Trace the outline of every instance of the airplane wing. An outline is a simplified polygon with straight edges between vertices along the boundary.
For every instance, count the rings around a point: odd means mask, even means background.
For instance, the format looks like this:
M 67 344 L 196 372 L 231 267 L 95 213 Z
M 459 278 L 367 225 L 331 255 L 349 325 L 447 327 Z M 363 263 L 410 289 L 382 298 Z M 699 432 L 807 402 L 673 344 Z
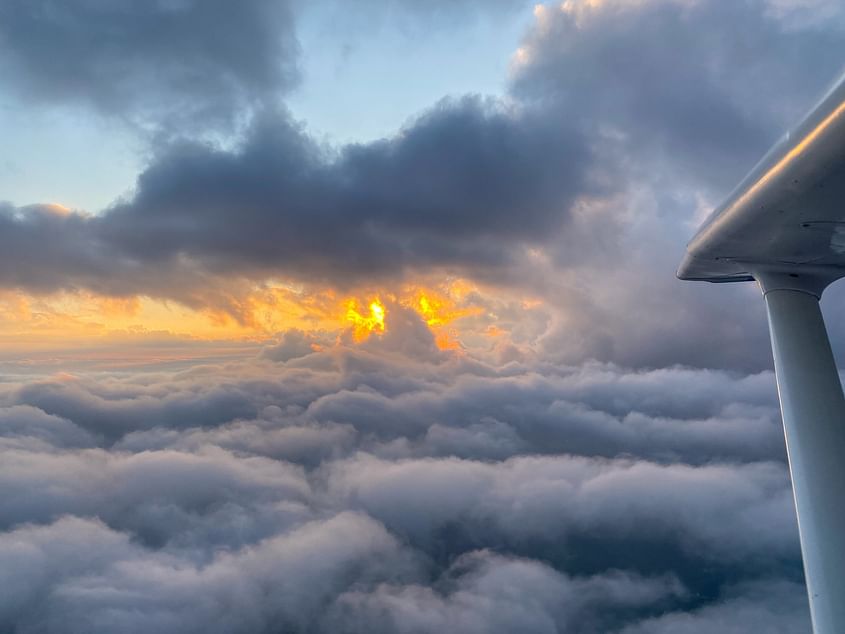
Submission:
M 677 273 L 679 279 L 718 282 L 747 281 L 753 279 L 755 271 L 772 271 L 819 276 L 829 282 L 845 275 L 845 80 L 834 87 L 810 114 L 775 146 L 746 177 L 722 205 L 715 210 L 688 244 L 686 255 Z
M 838 83 L 809 115 L 765 156 L 722 205 L 717 208 L 692 239 L 677 274 L 680 279 L 725 282 L 757 280 L 765 298 L 799 528 L 813 628 L 816 634 L 845 633 L 845 399 L 818 301 L 826 285 L 845 275 L 845 82 Z

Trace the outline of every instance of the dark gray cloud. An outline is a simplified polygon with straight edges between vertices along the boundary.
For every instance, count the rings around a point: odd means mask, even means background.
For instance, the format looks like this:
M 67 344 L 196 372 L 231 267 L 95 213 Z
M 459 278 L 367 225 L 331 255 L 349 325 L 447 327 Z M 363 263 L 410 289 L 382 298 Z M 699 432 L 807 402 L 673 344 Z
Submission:
M 369 592 L 348 592 L 340 596 L 333 615 L 340 630 L 360 632 L 437 632 L 453 628 L 473 634 L 514 632 L 551 633 L 565 631 L 598 631 L 614 624 L 612 614 L 617 611 L 647 609 L 683 594 L 683 587 L 673 577 L 646 578 L 636 575 L 612 572 L 587 578 L 572 578 L 536 561 L 515 559 L 480 551 L 458 558 L 450 572 L 451 579 L 436 589 L 418 584 L 401 586 L 384 584 Z
M 96 442 L 95 437 L 68 420 L 60 417 L 48 415 L 41 409 L 27 406 L 14 406 L 7 408 L 0 409 L 0 433 L 5 447 L 12 448 L 19 446 L 36 447 L 43 449 L 47 449 L 51 447 L 76 448 L 93 447 Z
M 381 520 L 387 527 L 430 552 L 439 552 L 442 557 L 458 554 L 449 550 L 496 543 L 505 550 L 533 556 L 544 550 L 546 557 L 577 572 L 591 571 L 605 563 L 599 553 L 578 549 L 579 543 L 599 533 L 606 548 L 615 543 L 661 543 L 665 553 L 653 553 L 651 565 L 657 568 L 678 563 L 670 549 L 728 566 L 739 561 L 751 569 L 764 558 L 784 562 L 795 561 L 796 528 L 787 474 L 781 466 L 764 463 L 742 466 L 708 466 L 695 468 L 677 465 L 660 466 L 642 461 L 605 461 L 567 456 L 523 456 L 492 465 L 454 458 L 387 461 L 364 455 L 332 464 L 329 470 L 329 493 Z M 716 524 L 711 518 L 723 512 L 723 522 Z M 458 535 L 450 535 L 448 529 L 458 530 Z
M 523 47 L 523 60 L 514 79 L 514 92 L 524 98 L 544 100 L 601 135 L 613 137 L 625 148 L 625 159 L 646 160 L 643 173 L 659 164 L 661 179 L 672 173 L 694 187 L 710 187 L 723 197 L 788 127 L 794 124 L 844 67 L 837 53 L 843 22 L 830 19 L 823 28 L 821 24 L 798 25 L 765 0 L 744 0 L 727 4 L 665 0 L 628 4 L 611 1 L 594 5 L 578 2 L 544 8 Z
M 400 578 L 404 568 L 412 568 L 413 562 L 393 537 L 374 521 L 364 516 L 347 513 L 313 522 L 235 552 L 220 551 L 208 562 L 192 561 L 187 554 L 152 553 L 94 519 L 64 518 L 46 526 L 24 526 L 0 536 L 0 550 L 5 586 L 14 590 L 4 594 L 0 619 L 5 628 L 47 632 L 144 632 L 152 626 L 163 632 L 206 631 L 217 632 L 304 631 L 318 621 L 325 602 L 369 576 L 374 580 Z
M 784 634 L 809 631 L 804 597 L 805 589 L 799 584 L 774 580 L 763 580 L 728 588 L 717 603 L 688 613 L 671 612 L 622 629 L 622 634 L 740 634 L 750 631 L 770 632 L 774 634 Z
M 297 43 L 288 1 L 282 0 L 260 0 L 239 5 L 219 0 L 164 0 L 140 3 L 126 1 L 74 0 L 69 2 L 8 0 L 0 4 L 0 73 L 5 85 L 31 99 L 50 104 L 81 103 L 144 125 L 184 127 L 197 125 L 199 119 L 225 123 L 244 114 L 241 110 L 271 98 L 290 88 L 296 79 Z
M 393 139 L 346 147 L 333 157 L 281 114 L 258 120 L 240 150 L 226 151 L 188 142 L 170 147 L 138 179 L 137 191 L 132 201 L 118 204 L 100 216 L 59 215 L 43 207 L 1 210 L 5 242 L 18 263 L 3 280 L 6 285 L 45 289 L 84 287 L 111 293 L 153 293 L 190 301 L 191 290 L 214 284 L 214 278 L 259 278 L 273 274 L 338 283 L 393 279 L 410 269 L 465 269 L 490 277 L 520 257 L 520 249 L 564 224 L 572 198 L 585 187 L 587 150 L 578 134 L 535 123 L 529 115 L 514 117 L 492 102 L 468 98 L 454 102 L 442 102 Z M 63 241 L 43 261 L 33 247 L 36 241 Z
M 559 225 L 573 196 L 583 188 L 586 151 L 578 135 L 537 125 L 528 117 L 516 118 L 479 99 L 469 98 L 455 102 L 442 102 L 393 139 L 345 147 L 337 157 L 327 159 L 307 136 L 286 120 L 273 117 L 258 124 L 242 149 L 234 154 L 193 146 L 173 148 L 140 177 L 134 201 L 110 210 L 99 227 L 107 243 L 140 260 L 184 258 L 209 271 L 238 270 L 253 274 L 275 270 L 332 280 L 393 277 L 397 272 L 415 267 L 502 267 L 515 257 L 507 241 L 517 246 Z

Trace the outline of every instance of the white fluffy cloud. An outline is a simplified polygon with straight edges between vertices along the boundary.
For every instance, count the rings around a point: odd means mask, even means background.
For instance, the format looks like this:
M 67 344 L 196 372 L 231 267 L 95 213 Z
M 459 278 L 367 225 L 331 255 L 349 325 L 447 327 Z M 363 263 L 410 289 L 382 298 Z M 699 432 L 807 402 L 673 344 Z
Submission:
M 726 372 L 684 369 L 630 371 L 607 365 L 561 366 L 550 364 L 492 366 L 449 353 L 426 360 L 395 350 L 385 356 L 339 344 L 308 355 L 305 367 L 257 358 L 191 370 L 10 383 L 4 386 L 0 450 L 0 569 L 18 581 L 0 613 L 1 623 L 28 631 L 140 631 L 153 621 L 160 631 L 254 631 L 431 632 L 457 628 L 467 631 L 659 632 L 683 622 L 702 628 L 744 623 L 751 618 L 807 623 L 806 606 L 798 599 L 775 605 L 762 599 L 759 588 L 802 589 L 796 526 L 770 372 L 742 377 Z M 206 402 L 235 404 L 209 410 Z

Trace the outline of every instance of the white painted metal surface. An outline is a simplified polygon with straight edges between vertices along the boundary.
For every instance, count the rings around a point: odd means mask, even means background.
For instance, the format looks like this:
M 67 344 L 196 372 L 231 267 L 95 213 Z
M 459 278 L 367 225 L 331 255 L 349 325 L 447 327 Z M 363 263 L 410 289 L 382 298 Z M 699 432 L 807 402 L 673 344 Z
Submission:
M 757 280 L 763 289 L 768 313 L 774 359 L 797 511 L 813 625 L 816 634 L 845 634 L 845 400 L 818 303 L 825 286 L 845 275 L 845 81 L 841 81 L 820 104 L 755 167 L 721 207 L 717 208 L 692 239 L 677 274 L 680 279 L 724 282 Z
M 687 253 L 678 271 L 678 278 L 718 282 L 751 280 L 753 270 L 791 270 L 798 267 L 831 281 L 845 275 L 845 81 L 841 81 L 802 122 L 768 153 L 721 206 L 714 211 L 687 246 Z
M 845 401 L 817 299 L 812 293 L 775 287 L 765 293 L 783 419 L 799 525 L 803 557 L 814 630 L 818 634 L 845 633 Z

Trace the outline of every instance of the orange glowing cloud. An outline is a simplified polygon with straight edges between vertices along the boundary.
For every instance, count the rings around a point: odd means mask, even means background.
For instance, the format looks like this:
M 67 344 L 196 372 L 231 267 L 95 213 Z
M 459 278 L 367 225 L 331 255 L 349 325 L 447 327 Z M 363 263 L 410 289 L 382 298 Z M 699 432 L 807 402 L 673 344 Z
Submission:
M 405 306 L 414 310 L 420 315 L 434 334 L 436 345 L 443 350 L 459 350 L 461 346 L 457 329 L 446 326 L 461 318 L 479 314 L 483 312 L 483 308 L 476 306 L 459 306 L 457 301 L 463 299 L 470 289 L 466 282 L 460 281 L 451 285 L 443 292 L 439 293 L 431 289 L 419 288 L 413 289 L 408 297 L 404 298 L 401 303 Z
M 360 303 L 357 299 L 352 298 L 346 301 L 346 318 L 353 330 L 353 337 L 354 341 L 359 342 L 366 340 L 372 333 L 384 333 L 385 329 L 385 322 L 386 310 L 384 306 L 378 298 L 371 300 L 366 310 L 362 310 Z
M 35 295 L 14 291 L 0 292 L 0 343 L 7 359 L 34 351 L 92 351 L 107 348 L 118 351 L 126 347 L 186 344 L 193 350 L 219 348 L 253 350 L 277 339 L 279 333 L 293 329 L 320 334 L 320 340 L 359 343 L 371 337 L 384 335 L 391 327 L 390 312 L 394 307 L 415 312 L 430 330 L 439 349 L 456 351 L 487 346 L 491 337 L 506 337 L 515 311 L 533 308 L 537 303 L 523 298 L 499 299 L 495 290 L 483 291 L 467 280 L 452 279 L 444 281 L 422 282 L 395 288 L 364 288 L 342 293 L 335 289 L 274 281 L 228 289 L 211 289 L 207 298 L 198 294 L 192 301 L 200 305 L 196 309 L 175 301 L 142 296 L 110 297 L 84 292 Z

